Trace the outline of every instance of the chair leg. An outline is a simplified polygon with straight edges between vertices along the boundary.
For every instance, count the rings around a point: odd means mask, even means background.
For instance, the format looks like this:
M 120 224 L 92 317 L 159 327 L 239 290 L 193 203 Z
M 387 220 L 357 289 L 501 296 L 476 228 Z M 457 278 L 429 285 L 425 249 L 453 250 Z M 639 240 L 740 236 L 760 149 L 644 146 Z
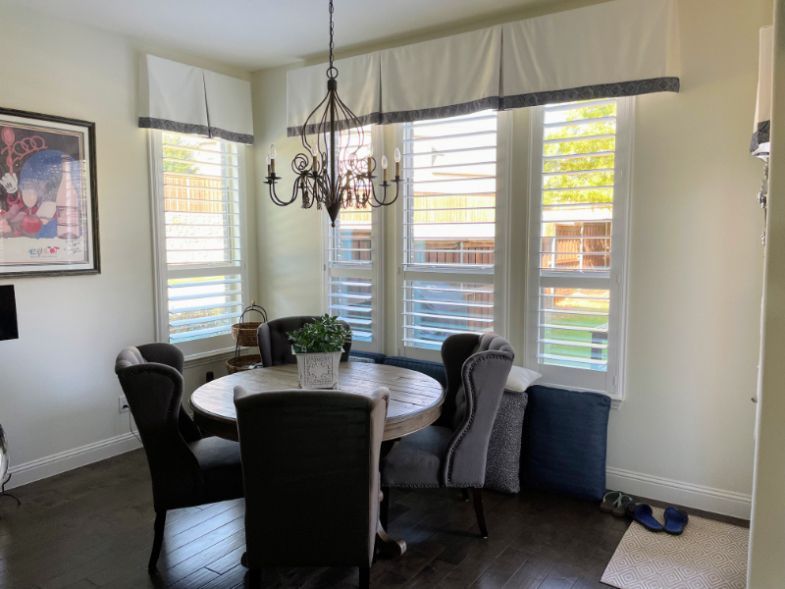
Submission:
M 382 499 L 380 507 L 380 521 L 382 526 L 386 529 L 388 525 L 389 514 L 390 500 L 390 493 L 391 489 L 388 487 L 382 487 Z
M 359 569 L 359 589 L 369 589 L 370 583 L 370 567 L 364 567 L 360 566 Z
M 487 539 L 488 537 L 488 532 L 484 512 L 482 500 L 482 489 L 475 488 L 471 490 L 476 515 L 482 538 Z
M 153 575 L 157 570 L 157 563 L 162 546 L 166 519 L 166 511 L 156 512 L 156 517 L 154 525 L 154 537 L 152 549 L 148 565 L 148 572 Z

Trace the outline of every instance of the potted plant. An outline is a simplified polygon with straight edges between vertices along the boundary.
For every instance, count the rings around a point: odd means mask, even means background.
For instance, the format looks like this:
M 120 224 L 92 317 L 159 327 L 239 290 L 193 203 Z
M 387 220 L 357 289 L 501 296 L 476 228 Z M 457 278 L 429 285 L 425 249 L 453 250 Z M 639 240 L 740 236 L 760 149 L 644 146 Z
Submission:
M 350 336 L 350 329 L 336 317 L 326 314 L 288 334 L 297 361 L 299 378 L 301 388 L 321 388 L 328 389 L 335 388 L 338 382 L 339 365 L 344 343 Z

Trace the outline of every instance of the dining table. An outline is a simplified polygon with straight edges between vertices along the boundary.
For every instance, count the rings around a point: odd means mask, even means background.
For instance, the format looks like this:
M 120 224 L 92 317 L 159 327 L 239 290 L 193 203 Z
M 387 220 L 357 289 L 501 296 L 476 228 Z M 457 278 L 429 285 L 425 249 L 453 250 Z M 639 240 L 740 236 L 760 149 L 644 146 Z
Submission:
M 397 440 L 427 427 L 437 420 L 441 414 L 444 392 L 441 384 L 433 378 L 419 372 L 400 367 L 366 362 L 350 361 L 341 363 L 337 389 L 348 392 L 369 395 L 382 387 L 389 389 L 389 399 L 382 445 L 382 458 Z M 246 391 L 259 393 L 290 390 L 295 395 L 299 387 L 297 364 L 285 364 L 237 372 L 203 384 L 192 393 L 190 400 L 195 422 L 206 432 L 227 439 L 238 440 L 236 412 L 234 402 L 234 388 L 241 385 Z M 402 555 L 406 550 L 406 541 L 391 537 L 379 522 L 377 530 L 377 549 L 380 556 L 393 557 Z

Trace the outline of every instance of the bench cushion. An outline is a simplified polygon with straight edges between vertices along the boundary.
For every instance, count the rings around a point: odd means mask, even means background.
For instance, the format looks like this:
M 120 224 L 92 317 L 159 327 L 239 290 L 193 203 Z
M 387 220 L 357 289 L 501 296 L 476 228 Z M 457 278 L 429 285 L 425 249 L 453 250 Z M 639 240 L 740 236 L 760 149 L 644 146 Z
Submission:
M 581 392 L 536 385 L 528 389 L 529 398 L 524 421 L 521 478 L 525 486 L 553 490 L 592 500 L 600 500 L 605 491 L 607 437 L 608 420 L 611 403 L 609 396 L 597 393 Z

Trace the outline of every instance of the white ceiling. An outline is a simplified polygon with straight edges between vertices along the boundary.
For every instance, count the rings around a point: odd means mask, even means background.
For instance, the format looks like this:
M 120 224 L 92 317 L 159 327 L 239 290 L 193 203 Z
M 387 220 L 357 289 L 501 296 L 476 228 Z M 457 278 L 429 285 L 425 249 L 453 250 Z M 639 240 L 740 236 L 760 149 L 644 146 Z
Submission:
M 160 47 L 181 51 L 250 70 L 290 63 L 303 57 L 325 52 L 327 44 L 327 0 L 1 0 L 0 4 L 24 6 L 51 16 L 100 28 Z M 558 0 L 336 0 L 336 48 L 354 46 L 456 23 L 464 24 L 472 20 L 512 11 L 522 6 L 554 3 Z

